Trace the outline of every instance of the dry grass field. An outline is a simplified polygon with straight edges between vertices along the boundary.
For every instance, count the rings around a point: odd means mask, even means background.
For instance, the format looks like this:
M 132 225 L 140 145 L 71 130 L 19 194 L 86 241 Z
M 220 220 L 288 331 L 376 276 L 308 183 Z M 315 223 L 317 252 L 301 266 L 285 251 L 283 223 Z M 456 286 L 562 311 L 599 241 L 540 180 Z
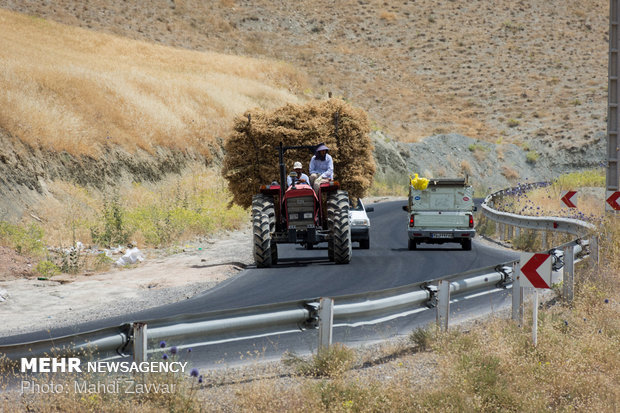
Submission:
M 595 132 L 605 130 L 607 58 L 608 2 L 588 0 L 509 1 L 479 0 L 471 2 L 423 0 L 395 2 L 379 0 L 346 0 L 335 3 L 323 0 L 289 2 L 261 0 L 155 0 L 145 3 L 94 0 L 86 3 L 69 0 L 50 2 L 0 0 L 2 7 L 93 30 L 193 50 L 204 50 L 284 60 L 307 72 L 310 80 L 305 95 L 324 98 L 329 90 L 367 111 L 378 127 L 403 141 L 413 141 L 435 133 L 454 132 L 493 142 L 502 139 L 507 143 L 538 139 L 558 148 L 580 146 L 591 141 Z
M 277 107 L 286 102 L 298 102 L 293 92 L 304 85 L 304 77 L 290 65 L 269 60 L 179 49 L 142 41 L 138 41 L 61 24 L 0 9 L 0 108 L 0 128 L 33 147 L 74 154 L 96 156 L 104 145 L 117 145 L 131 152 L 139 148 L 152 153 L 160 146 L 209 155 L 209 145 L 217 146 L 216 138 L 223 138 L 230 129 L 233 116 L 251 107 Z

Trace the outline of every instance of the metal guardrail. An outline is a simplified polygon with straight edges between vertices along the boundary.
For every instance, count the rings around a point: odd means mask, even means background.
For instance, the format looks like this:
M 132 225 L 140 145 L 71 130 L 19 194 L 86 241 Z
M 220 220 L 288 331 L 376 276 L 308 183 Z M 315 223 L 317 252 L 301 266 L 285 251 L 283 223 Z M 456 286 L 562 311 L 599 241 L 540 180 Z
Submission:
M 179 345 L 191 343 L 195 339 L 216 341 L 233 336 L 253 336 L 278 329 L 310 329 L 318 326 L 318 298 L 250 307 L 229 311 L 219 311 L 196 314 L 187 314 L 164 319 L 139 321 L 148 325 L 148 348 L 158 348 L 158 341 L 164 339 Z M 334 297 L 334 320 L 340 324 L 350 324 L 361 320 L 369 321 L 417 307 L 424 309 L 432 308 L 437 282 L 444 280 L 451 280 L 451 289 L 457 295 L 511 281 L 511 268 L 513 262 L 496 265 L 453 275 L 384 290 Z M 123 325 L 59 338 L 0 346 L 0 353 L 12 360 L 26 357 L 92 354 L 96 353 L 100 357 L 111 357 L 132 354 L 131 322 Z M 475 274 L 475 277 L 463 279 L 462 277 Z
M 163 319 L 137 321 L 119 326 L 41 341 L 0 346 L 0 355 L 5 354 L 10 361 L 23 357 L 96 353 L 98 357 L 128 356 L 132 353 L 132 325 L 148 325 L 148 348 L 158 348 L 158 340 L 165 339 L 178 345 L 193 343 L 195 339 L 215 341 L 233 337 L 241 339 L 275 331 L 316 328 L 318 324 L 319 298 L 249 307 L 241 309 L 182 315 Z M 333 297 L 333 319 L 339 325 L 352 325 L 361 321 L 368 322 L 415 309 L 431 309 L 437 301 L 438 284 L 449 282 L 449 293 L 455 296 L 492 287 L 506 286 L 513 281 L 512 271 L 518 260 L 385 290 Z M 581 237 L 593 231 L 595 226 L 578 220 L 550 217 L 526 217 L 498 211 L 492 207 L 497 197 L 511 195 L 548 184 L 538 183 L 497 192 L 487 197 L 482 206 L 485 215 L 491 219 L 499 222 L 524 228 L 566 232 Z M 562 267 L 562 248 L 574 248 L 574 253 L 588 253 L 579 244 L 585 244 L 578 239 L 548 251 L 554 255 L 554 269 Z
M 3 354 L 10 360 L 16 360 L 22 357 L 33 357 L 72 354 L 77 355 L 85 355 L 92 354 L 95 350 L 103 357 L 117 354 L 127 347 L 130 339 L 131 324 L 126 324 L 118 327 L 110 327 L 71 335 L 32 342 L 20 343 L 0 346 L 0 358 Z
M 498 211 L 494 208 L 497 198 L 501 198 L 505 196 L 513 196 L 517 194 L 521 194 L 532 189 L 551 185 L 547 182 L 540 182 L 536 183 L 523 185 L 499 191 L 487 196 L 481 206 L 484 214 L 486 217 L 496 222 L 521 228 L 569 233 L 576 236 L 583 236 L 594 231 L 596 227 L 589 223 L 574 219 L 544 216 L 540 217 L 536 216 L 523 216 L 512 213 Z

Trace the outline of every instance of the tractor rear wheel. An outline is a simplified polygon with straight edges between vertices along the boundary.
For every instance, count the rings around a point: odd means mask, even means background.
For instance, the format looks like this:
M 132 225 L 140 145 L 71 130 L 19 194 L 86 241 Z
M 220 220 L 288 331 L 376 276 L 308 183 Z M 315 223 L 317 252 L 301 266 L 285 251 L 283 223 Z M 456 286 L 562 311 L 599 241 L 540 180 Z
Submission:
M 277 264 L 278 260 L 278 258 L 277 243 L 273 240 L 271 240 L 271 251 L 272 265 L 273 265 Z
M 351 261 L 352 251 L 351 232 L 349 214 L 349 200 L 347 191 L 338 190 L 329 194 L 327 200 L 327 206 L 328 224 L 330 228 L 332 238 L 332 242 L 328 243 L 330 261 L 333 255 L 333 259 L 336 264 L 347 264 Z
M 253 197 L 252 204 L 253 240 L 253 254 L 256 265 L 260 268 L 269 267 L 277 262 L 277 247 L 271 236 L 275 229 L 275 212 L 273 198 L 263 194 L 258 194 Z

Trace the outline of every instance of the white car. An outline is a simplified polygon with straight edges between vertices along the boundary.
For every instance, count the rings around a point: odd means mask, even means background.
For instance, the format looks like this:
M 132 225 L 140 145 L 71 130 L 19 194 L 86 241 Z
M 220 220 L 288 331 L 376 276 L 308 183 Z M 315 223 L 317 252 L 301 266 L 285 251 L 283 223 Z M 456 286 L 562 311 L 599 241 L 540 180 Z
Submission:
M 370 245 L 370 221 L 368 217 L 367 212 L 375 211 L 373 207 L 364 208 L 365 207 L 361 199 L 359 199 L 356 205 L 350 204 L 349 214 L 351 229 L 351 242 L 359 242 L 360 249 L 369 249 Z

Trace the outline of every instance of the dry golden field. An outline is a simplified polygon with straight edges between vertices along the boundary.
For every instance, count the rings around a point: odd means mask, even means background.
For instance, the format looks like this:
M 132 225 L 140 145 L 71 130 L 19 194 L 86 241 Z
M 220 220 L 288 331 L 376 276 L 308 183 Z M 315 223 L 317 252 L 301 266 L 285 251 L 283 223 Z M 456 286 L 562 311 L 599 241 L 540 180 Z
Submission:
M 251 107 L 277 107 L 286 102 L 298 102 L 293 92 L 304 85 L 305 78 L 289 64 L 270 60 L 178 49 L 150 42 L 139 41 L 61 24 L 0 9 L 0 108 L 0 129 L 34 148 L 46 148 L 57 152 L 66 151 L 75 155 L 98 155 L 102 146 L 119 146 L 133 153 L 138 148 L 152 153 L 160 146 L 209 156 L 209 145 L 217 146 L 216 138 L 223 138 L 230 129 L 233 116 Z

